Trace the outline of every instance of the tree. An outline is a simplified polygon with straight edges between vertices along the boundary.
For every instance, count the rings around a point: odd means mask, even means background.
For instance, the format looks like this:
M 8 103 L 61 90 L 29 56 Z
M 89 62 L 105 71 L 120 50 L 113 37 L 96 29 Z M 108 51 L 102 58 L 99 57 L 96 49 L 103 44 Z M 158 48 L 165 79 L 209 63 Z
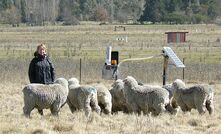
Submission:
M 6 9 L 3 13 L 3 17 L 5 21 L 5 23 L 11 24 L 11 25 L 15 26 L 15 25 L 20 23 L 21 17 L 18 10 L 15 6 L 11 6 L 11 7 Z
M 115 0 L 114 3 L 114 8 L 115 6 L 114 11 L 115 9 L 114 14 L 115 12 L 114 16 L 116 20 L 123 21 L 127 21 L 128 18 L 131 18 L 134 22 L 138 20 L 142 14 L 144 9 L 145 0 L 120 0 L 122 1 Z
M 102 6 L 98 6 L 95 12 L 95 20 L 98 21 L 107 21 L 109 16 L 107 10 Z
M 140 20 L 143 21 L 149 21 L 154 23 L 159 22 L 161 22 L 165 13 L 165 2 L 164 4 L 163 0 L 146 0 L 145 9 L 143 15 L 142 15 Z
M 24 0 L 21 0 L 21 6 L 20 10 L 21 14 L 21 22 L 25 23 L 26 21 L 27 23 L 26 14 L 26 4 Z
M 1 0 L 0 3 L 0 9 L 3 10 L 10 8 L 13 4 L 13 0 Z

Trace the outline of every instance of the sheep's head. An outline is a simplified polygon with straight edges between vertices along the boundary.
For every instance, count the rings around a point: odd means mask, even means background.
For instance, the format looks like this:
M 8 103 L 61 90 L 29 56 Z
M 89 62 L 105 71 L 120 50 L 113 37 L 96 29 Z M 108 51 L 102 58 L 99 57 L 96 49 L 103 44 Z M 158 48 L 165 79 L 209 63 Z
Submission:
M 176 79 L 172 84 L 172 88 L 173 92 L 177 90 L 177 89 L 184 88 L 185 88 L 185 83 L 181 80 L 180 79 Z
M 59 84 L 66 88 L 68 91 L 68 81 L 64 78 L 59 78 L 55 80 L 55 83 Z
M 124 95 L 124 84 L 123 80 L 119 79 L 115 81 L 112 85 L 112 90 L 111 88 L 110 92 L 112 96 L 112 102 L 117 105 L 125 105 L 126 103 L 126 101 Z
M 69 79 L 68 82 L 69 87 L 70 85 L 75 86 L 75 87 L 80 86 L 79 81 L 78 79 L 73 77 L 74 78 Z
M 124 86 L 127 86 L 133 88 L 131 87 L 136 87 L 138 84 L 139 83 L 135 80 L 136 79 L 131 76 L 127 76 L 123 81 L 124 82 Z
M 112 85 L 112 89 L 119 90 L 123 90 L 124 86 L 124 84 L 123 80 L 119 79 L 115 81 Z

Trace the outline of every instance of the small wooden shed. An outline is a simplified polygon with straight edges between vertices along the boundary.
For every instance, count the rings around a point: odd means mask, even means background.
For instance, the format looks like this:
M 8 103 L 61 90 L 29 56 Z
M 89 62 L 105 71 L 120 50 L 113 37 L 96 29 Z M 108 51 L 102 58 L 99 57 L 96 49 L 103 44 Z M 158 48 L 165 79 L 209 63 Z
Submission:
M 167 32 L 164 34 L 167 34 L 167 43 L 179 43 L 186 42 L 186 34 L 189 32 Z

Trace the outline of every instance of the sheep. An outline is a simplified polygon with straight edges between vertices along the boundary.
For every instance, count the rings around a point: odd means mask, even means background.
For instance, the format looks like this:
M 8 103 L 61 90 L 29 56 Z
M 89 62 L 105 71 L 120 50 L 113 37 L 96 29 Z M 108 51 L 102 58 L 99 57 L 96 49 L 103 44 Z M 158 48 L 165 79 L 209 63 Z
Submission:
M 213 92 L 213 88 L 209 85 L 197 85 L 190 87 L 185 87 L 185 83 L 181 80 L 180 79 L 176 79 L 173 83 L 172 86 L 173 92 L 173 96 L 178 105 L 180 106 L 182 111 L 185 112 L 191 111 L 191 109 L 197 109 L 199 113 L 199 114 L 203 114 L 206 112 L 206 108 L 211 116 L 214 110 L 213 101 L 214 94 Z
M 124 88 L 124 84 L 123 80 L 119 79 L 117 80 L 112 84 L 112 89 L 111 87 L 110 91 L 112 98 L 112 112 L 115 112 L 113 113 L 120 111 L 124 111 L 122 112 L 128 113 L 128 109 L 126 103 L 126 98 L 124 96 L 123 92 Z
M 110 113 L 111 115 L 112 105 L 112 97 L 110 93 L 110 92 L 107 87 L 104 86 L 106 85 L 101 84 L 97 84 L 92 86 L 96 89 L 97 89 L 97 91 L 98 103 L 100 107 L 104 113 L 109 115 Z
M 72 113 L 77 110 L 83 110 L 85 111 L 85 115 L 88 117 L 90 116 L 91 110 L 95 110 L 99 115 L 101 110 L 98 104 L 97 95 L 97 91 L 94 87 L 85 85 L 80 85 L 78 79 L 74 78 L 72 78 L 68 80 L 69 86 L 69 92 L 67 100 L 67 103 Z
M 127 104 L 129 112 L 137 112 L 139 115 L 141 111 L 145 114 L 149 114 L 151 111 L 153 115 L 158 115 L 163 112 L 166 112 L 166 106 L 170 104 L 169 101 L 169 94 L 165 89 L 158 86 L 147 86 L 149 85 L 142 86 L 138 85 L 137 81 L 136 81 L 133 77 L 129 76 L 123 80 L 124 84 L 124 88 L 123 92 L 126 99 Z
M 50 108 L 52 115 L 54 115 L 58 116 L 58 111 L 59 113 L 60 109 L 66 102 L 67 97 L 69 89 L 68 88 L 68 82 L 66 79 L 62 78 L 58 78 L 55 82 L 56 83 L 47 85 L 34 83 L 26 85 L 23 89 L 24 99 L 24 104 L 23 111 L 25 116 L 30 118 L 30 114 L 31 112 L 34 108 L 38 109 L 39 114 L 43 115 L 43 109 L 47 109 Z

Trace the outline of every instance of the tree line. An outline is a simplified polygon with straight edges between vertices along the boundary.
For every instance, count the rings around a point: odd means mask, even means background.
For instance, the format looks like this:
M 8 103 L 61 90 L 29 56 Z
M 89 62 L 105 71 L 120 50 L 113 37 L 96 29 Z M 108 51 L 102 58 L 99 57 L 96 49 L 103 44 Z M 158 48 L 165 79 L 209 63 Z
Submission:
M 129 21 L 133 23 L 141 22 L 142 23 L 148 22 L 157 23 L 181 24 L 186 23 L 210 23 L 214 21 L 217 17 L 221 15 L 219 8 L 221 8 L 221 0 L 0 0 L 0 23 L 14 24 L 25 23 L 35 25 L 41 25 L 45 23 L 52 23 L 61 22 L 65 25 L 77 24 L 81 21 L 90 21 L 113 22 L 118 22 L 125 23 Z

